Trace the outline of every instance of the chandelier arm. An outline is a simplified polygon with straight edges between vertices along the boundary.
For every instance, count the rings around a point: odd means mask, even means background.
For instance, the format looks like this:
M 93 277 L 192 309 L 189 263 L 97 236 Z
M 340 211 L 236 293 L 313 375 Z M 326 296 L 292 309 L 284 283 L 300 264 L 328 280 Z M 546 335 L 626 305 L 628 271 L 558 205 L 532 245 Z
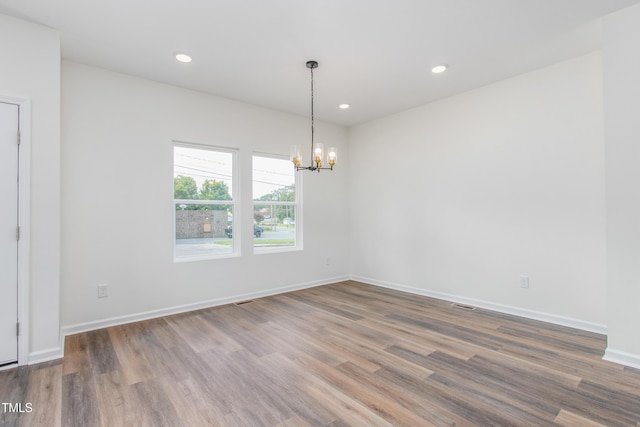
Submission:
M 322 170 L 333 170 L 333 166 L 327 167 L 308 166 L 304 167 L 305 166 L 298 166 L 300 167 L 296 167 L 296 171 L 307 170 L 312 171 L 316 171 L 320 172 Z

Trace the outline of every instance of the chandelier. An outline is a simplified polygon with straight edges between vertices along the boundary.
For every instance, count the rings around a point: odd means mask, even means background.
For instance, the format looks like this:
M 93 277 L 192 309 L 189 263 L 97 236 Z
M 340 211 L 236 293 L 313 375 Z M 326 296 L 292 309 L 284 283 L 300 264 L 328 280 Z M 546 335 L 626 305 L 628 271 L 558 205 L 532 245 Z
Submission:
M 323 144 L 314 142 L 314 85 L 313 70 L 318 67 L 318 62 L 314 61 L 306 61 L 306 67 L 310 69 L 311 79 L 311 150 L 310 152 L 311 166 L 302 166 L 302 157 L 300 149 L 298 145 L 291 146 L 291 160 L 295 166 L 297 171 L 304 170 L 314 171 L 327 170 L 332 170 L 337 160 L 337 148 L 331 147 L 325 152 Z M 322 166 L 326 164 L 329 166 Z

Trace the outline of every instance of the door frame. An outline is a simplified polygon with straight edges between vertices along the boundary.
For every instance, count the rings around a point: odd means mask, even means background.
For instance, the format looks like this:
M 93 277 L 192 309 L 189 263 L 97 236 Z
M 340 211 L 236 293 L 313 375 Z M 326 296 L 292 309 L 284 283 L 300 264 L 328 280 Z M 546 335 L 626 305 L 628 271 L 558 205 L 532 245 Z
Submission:
M 18 320 L 20 327 L 20 332 L 17 338 L 18 354 L 18 365 L 26 365 L 29 361 L 29 284 L 30 248 L 30 177 L 31 155 L 31 105 L 30 100 L 26 98 L 0 95 L 0 102 L 17 105 L 19 110 L 18 126 L 20 134 L 20 141 L 18 165 L 18 177 L 19 181 L 18 190 L 18 224 L 20 228 L 20 239 L 18 243 L 18 267 L 17 271 L 18 277 L 17 306 Z

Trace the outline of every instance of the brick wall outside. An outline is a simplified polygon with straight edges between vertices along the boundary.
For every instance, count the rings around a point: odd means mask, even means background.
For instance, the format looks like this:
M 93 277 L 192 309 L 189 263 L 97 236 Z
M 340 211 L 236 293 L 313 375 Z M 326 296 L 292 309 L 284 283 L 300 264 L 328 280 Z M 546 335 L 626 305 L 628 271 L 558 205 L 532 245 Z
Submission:
M 216 237 L 225 237 L 224 231 L 227 225 L 227 210 L 176 210 L 176 239 Z

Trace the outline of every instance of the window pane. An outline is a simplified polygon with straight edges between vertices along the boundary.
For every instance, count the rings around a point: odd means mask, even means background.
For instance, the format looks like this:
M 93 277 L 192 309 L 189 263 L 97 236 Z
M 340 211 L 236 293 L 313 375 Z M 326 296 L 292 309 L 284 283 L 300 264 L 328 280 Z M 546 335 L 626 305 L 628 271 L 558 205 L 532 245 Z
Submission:
M 297 244 L 296 215 L 297 204 L 296 181 L 296 172 L 290 160 L 284 158 L 253 155 L 253 189 L 254 211 L 254 249 L 258 251 L 268 251 L 280 248 L 295 248 Z
M 296 205 L 262 204 L 254 204 L 254 218 L 255 222 L 254 229 L 254 248 L 296 247 L 296 223 L 295 221 Z
M 273 200 L 284 201 L 295 201 L 295 169 L 290 160 L 277 158 L 258 156 L 253 156 L 253 201 Z
M 175 258 L 197 258 L 229 254 L 233 254 L 233 240 L 230 232 L 233 220 L 233 205 L 203 205 L 187 203 L 175 204 Z
M 200 147 L 175 144 L 174 149 L 174 181 L 175 231 L 174 260 L 202 259 L 233 255 L 237 253 L 234 243 L 236 239 L 232 237 L 232 227 L 234 210 L 233 189 L 233 170 L 236 154 L 232 151 L 210 147 Z
M 190 200 L 232 200 L 232 176 L 233 154 L 228 152 L 179 146 L 174 146 L 174 198 Z

